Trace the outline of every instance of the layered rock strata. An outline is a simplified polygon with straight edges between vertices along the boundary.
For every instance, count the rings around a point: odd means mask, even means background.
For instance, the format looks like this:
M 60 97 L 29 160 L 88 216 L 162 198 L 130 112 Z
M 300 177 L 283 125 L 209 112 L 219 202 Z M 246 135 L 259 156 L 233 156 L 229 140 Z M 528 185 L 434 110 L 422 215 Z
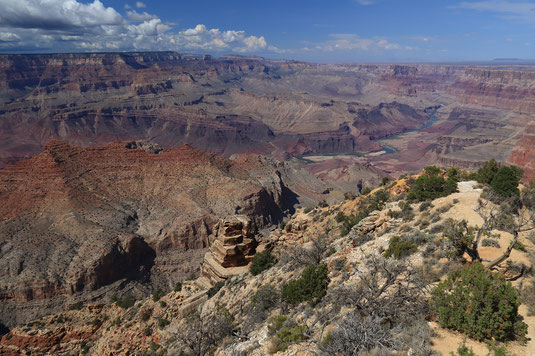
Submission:
M 222 219 L 214 226 L 214 233 L 210 238 L 210 249 L 205 255 L 203 265 L 201 269 L 201 278 L 198 284 L 208 286 L 238 274 L 245 272 L 256 251 L 257 243 L 253 234 L 251 220 L 242 214 Z

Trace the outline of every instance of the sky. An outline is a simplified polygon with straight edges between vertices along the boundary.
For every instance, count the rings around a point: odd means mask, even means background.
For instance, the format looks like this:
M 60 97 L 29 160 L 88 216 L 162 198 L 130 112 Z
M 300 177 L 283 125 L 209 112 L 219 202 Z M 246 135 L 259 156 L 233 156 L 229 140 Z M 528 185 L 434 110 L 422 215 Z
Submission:
M 503 58 L 535 59 L 535 1 L 519 0 L 458 1 L 450 0 L 272 0 L 268 1 L 248 0 L 154 0 L 150 1 L 112 0 L 0 0 L 0 53 L 71 52 L 166 50 L 189 53 L 258 55 L 270 58 L 282 58 L 321 62 L 351 63 L 366 62 L 399 62 L 482 61 Z

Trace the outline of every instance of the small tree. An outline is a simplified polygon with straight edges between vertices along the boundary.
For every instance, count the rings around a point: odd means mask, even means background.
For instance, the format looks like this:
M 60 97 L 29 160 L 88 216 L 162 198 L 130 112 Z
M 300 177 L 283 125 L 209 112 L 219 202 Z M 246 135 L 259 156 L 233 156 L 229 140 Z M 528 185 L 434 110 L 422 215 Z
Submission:
M 452 178 L 445 179 L 445 178 L 438 175 L 441 171 L 440 169 L 434 166 L 425 167 L 423 174 L 412 183 L 407 198 L 410 201 L 420 201 L 431 200 L 449 195 L 457 191 L 457 182 Z
M 495 159 L 491 159 L 484 164 L 483 167 L 480 168 L 477 173 L 476 180 L 480 183 L 486 184 L 490 184 L 492 181 L 497 172 L 498 172 L 499 166 Z
M 257 275 L 266 270 L 270 268 L 276 263 L 276 259 L 269 250 L 265 250 L 256 254 L 253 258 L 249 269 L 252 275 Z
M 489 271 L 479 262 L 475 262 L 460 270 L 452 272 L 446 280 L 440 283 L 434 291 L 431 302 L 431 310 L 436 315 L 441 326 L 447 328 L 451 328 L 464 333 L 470 337 L 478 340 L 493 339 L 500 341 L 518 339 L 523 340 L 527 332 L 527 325 L 522 322 L 518 312 L 519 300 L 516 292 L 512 285 L 497 274 Z
M 472 261 L 486 262 L 485 268 L 491 269 L 509 258 L 512 250 L 517 246 L 520 233 L 526 232 L 535 229 L 535 183 L 531 183 L 521 191 L 518 196 L 507 198 L 502 197 L 498 199 L 495 193 L 491 191 L 487 200 L 479 199 L 476 211 L 483 219 L 483 224 L 478 227 L 469 227 L 466 221 L 454 221 L 450 219 L 446 223 L 443 233 L 444 237 L 448 239 L 453 248 L 453 257 L 460 257 L 466 252 Z M 491 231 L 495 229 L 513 234 L 513 239 L 502 255 L 491 261 L 483 261 L 479 253 L 479 247 L 481 239 L 485 236 L 491 236 Z M 500 200 L 501 204 L 498 205 L 492 202 Z
M 519 195 L 519 191 L 518 186 L 521 178 L 523 174 L 522 170 L 516 167 L 501 166 L 498 170 L 496 174 L 493 178 L 490 184 L 492 190 L 496 193 L 501 197 L 511 197 Z
M 312 265 L 306 268 L 302 273 L 300 279 L 293 280 L 282 286 L 281 298 L 289 304 L 298 304 L 304 301 L 308 301 L 313 306 L 315 305 L 325 296 L 329 280 L 327 276 L 327 265 L 324 264 L 316 266 Z
M 233 327 L 233 318 L 227 310 L 221 310 L 212 315 L 201 317 L 199 313 L 196 313 L 187 318 L 187 323 L 186 327 L 181 329 L 175 336 L 180 345 L 188 350 L 188 355 L 201 356 L 207 355 L 223 338 L 231 334 Z

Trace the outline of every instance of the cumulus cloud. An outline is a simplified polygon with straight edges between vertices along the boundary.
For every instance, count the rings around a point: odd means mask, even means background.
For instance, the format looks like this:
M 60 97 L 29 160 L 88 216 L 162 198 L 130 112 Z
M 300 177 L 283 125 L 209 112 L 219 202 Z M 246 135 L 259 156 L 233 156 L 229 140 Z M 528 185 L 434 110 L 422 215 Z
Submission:
M 123 22 L 123 18 L 117 11 L 110 7 L 106 7 L 98 0 L 88 4 L 80 3 L 74 0 L 2 0 L 0 3 L 0 24 L 5 27 L 51 30 L 62 30 L 105 25 L 118 25 Z
M 264 37 L 246 36 L 245 32 L 232 30 L 226 31 L 221 31 L 218 29 L 207 29 L 205 25 L 199 24 L 194 28 L 179 32 L 171 38 L 171 43 L 178 48 L 184 48 L 192 50 L 223 50 L 232 49 L 239 52 L 251 52 L 266 49 L 267 45 Z
M 137 22 L 149 21 L 150 20 L 157 19 L 158 17 L 154 15 L 148 14 L 147 12 L 139 13 L 135 10 L 131 10 L 126 12 L 127 17 L 131 20 Z
M 14 50 L 21 49 L 69 51 L 78 50 L 96 51 L 105 50 L 173 50 L 245 52 L 278 51 L 277 47 L 269 46 L 264 37 L 247 35 L 244 31 L 211 29 L 200 23 L 194 28 L 172 33 L 172 24 L 165 23 L 158 16 L 126 6 L 124 16 L 113 8 L 104 6 L 100 0 L 93 0 L 87 3 L 76 0 L 0 0 L 0 50 Z M 139 1 L 134 4 L 138 9 L 147 7 L 144 3 Z

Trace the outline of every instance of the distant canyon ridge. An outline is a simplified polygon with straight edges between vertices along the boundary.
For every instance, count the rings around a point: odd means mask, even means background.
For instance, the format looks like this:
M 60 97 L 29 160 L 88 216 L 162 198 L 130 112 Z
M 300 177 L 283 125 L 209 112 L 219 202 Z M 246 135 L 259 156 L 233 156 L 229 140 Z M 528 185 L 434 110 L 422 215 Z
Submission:
M 73 145 L 93 147 L 124 140 L 149 140 L 166 149 L 188 144 L 196 148 L 229 157 L 237 153 L 257 153 L 283 160 L 312 156 L 314 160 L 306 160 L 308 170 L 324 180 L 353 181 L 349 176 L 376 169 L 393 176 L 431 164 L 452 165 L 474 169 L 490 157 L 525 168 L 528 177 L 535 177 L 535 120 L 535 68 L 530 66 L 397 64 L 343 65 L 317 65 L 295 61 L 269 60 L 257 57 L 190 55 L 167 52 L 129 53 L 0 55 L 0 168 L 41 153 L 49 140 L 58 139 Z M 436 120 L 428 126 L 431 114 Z

